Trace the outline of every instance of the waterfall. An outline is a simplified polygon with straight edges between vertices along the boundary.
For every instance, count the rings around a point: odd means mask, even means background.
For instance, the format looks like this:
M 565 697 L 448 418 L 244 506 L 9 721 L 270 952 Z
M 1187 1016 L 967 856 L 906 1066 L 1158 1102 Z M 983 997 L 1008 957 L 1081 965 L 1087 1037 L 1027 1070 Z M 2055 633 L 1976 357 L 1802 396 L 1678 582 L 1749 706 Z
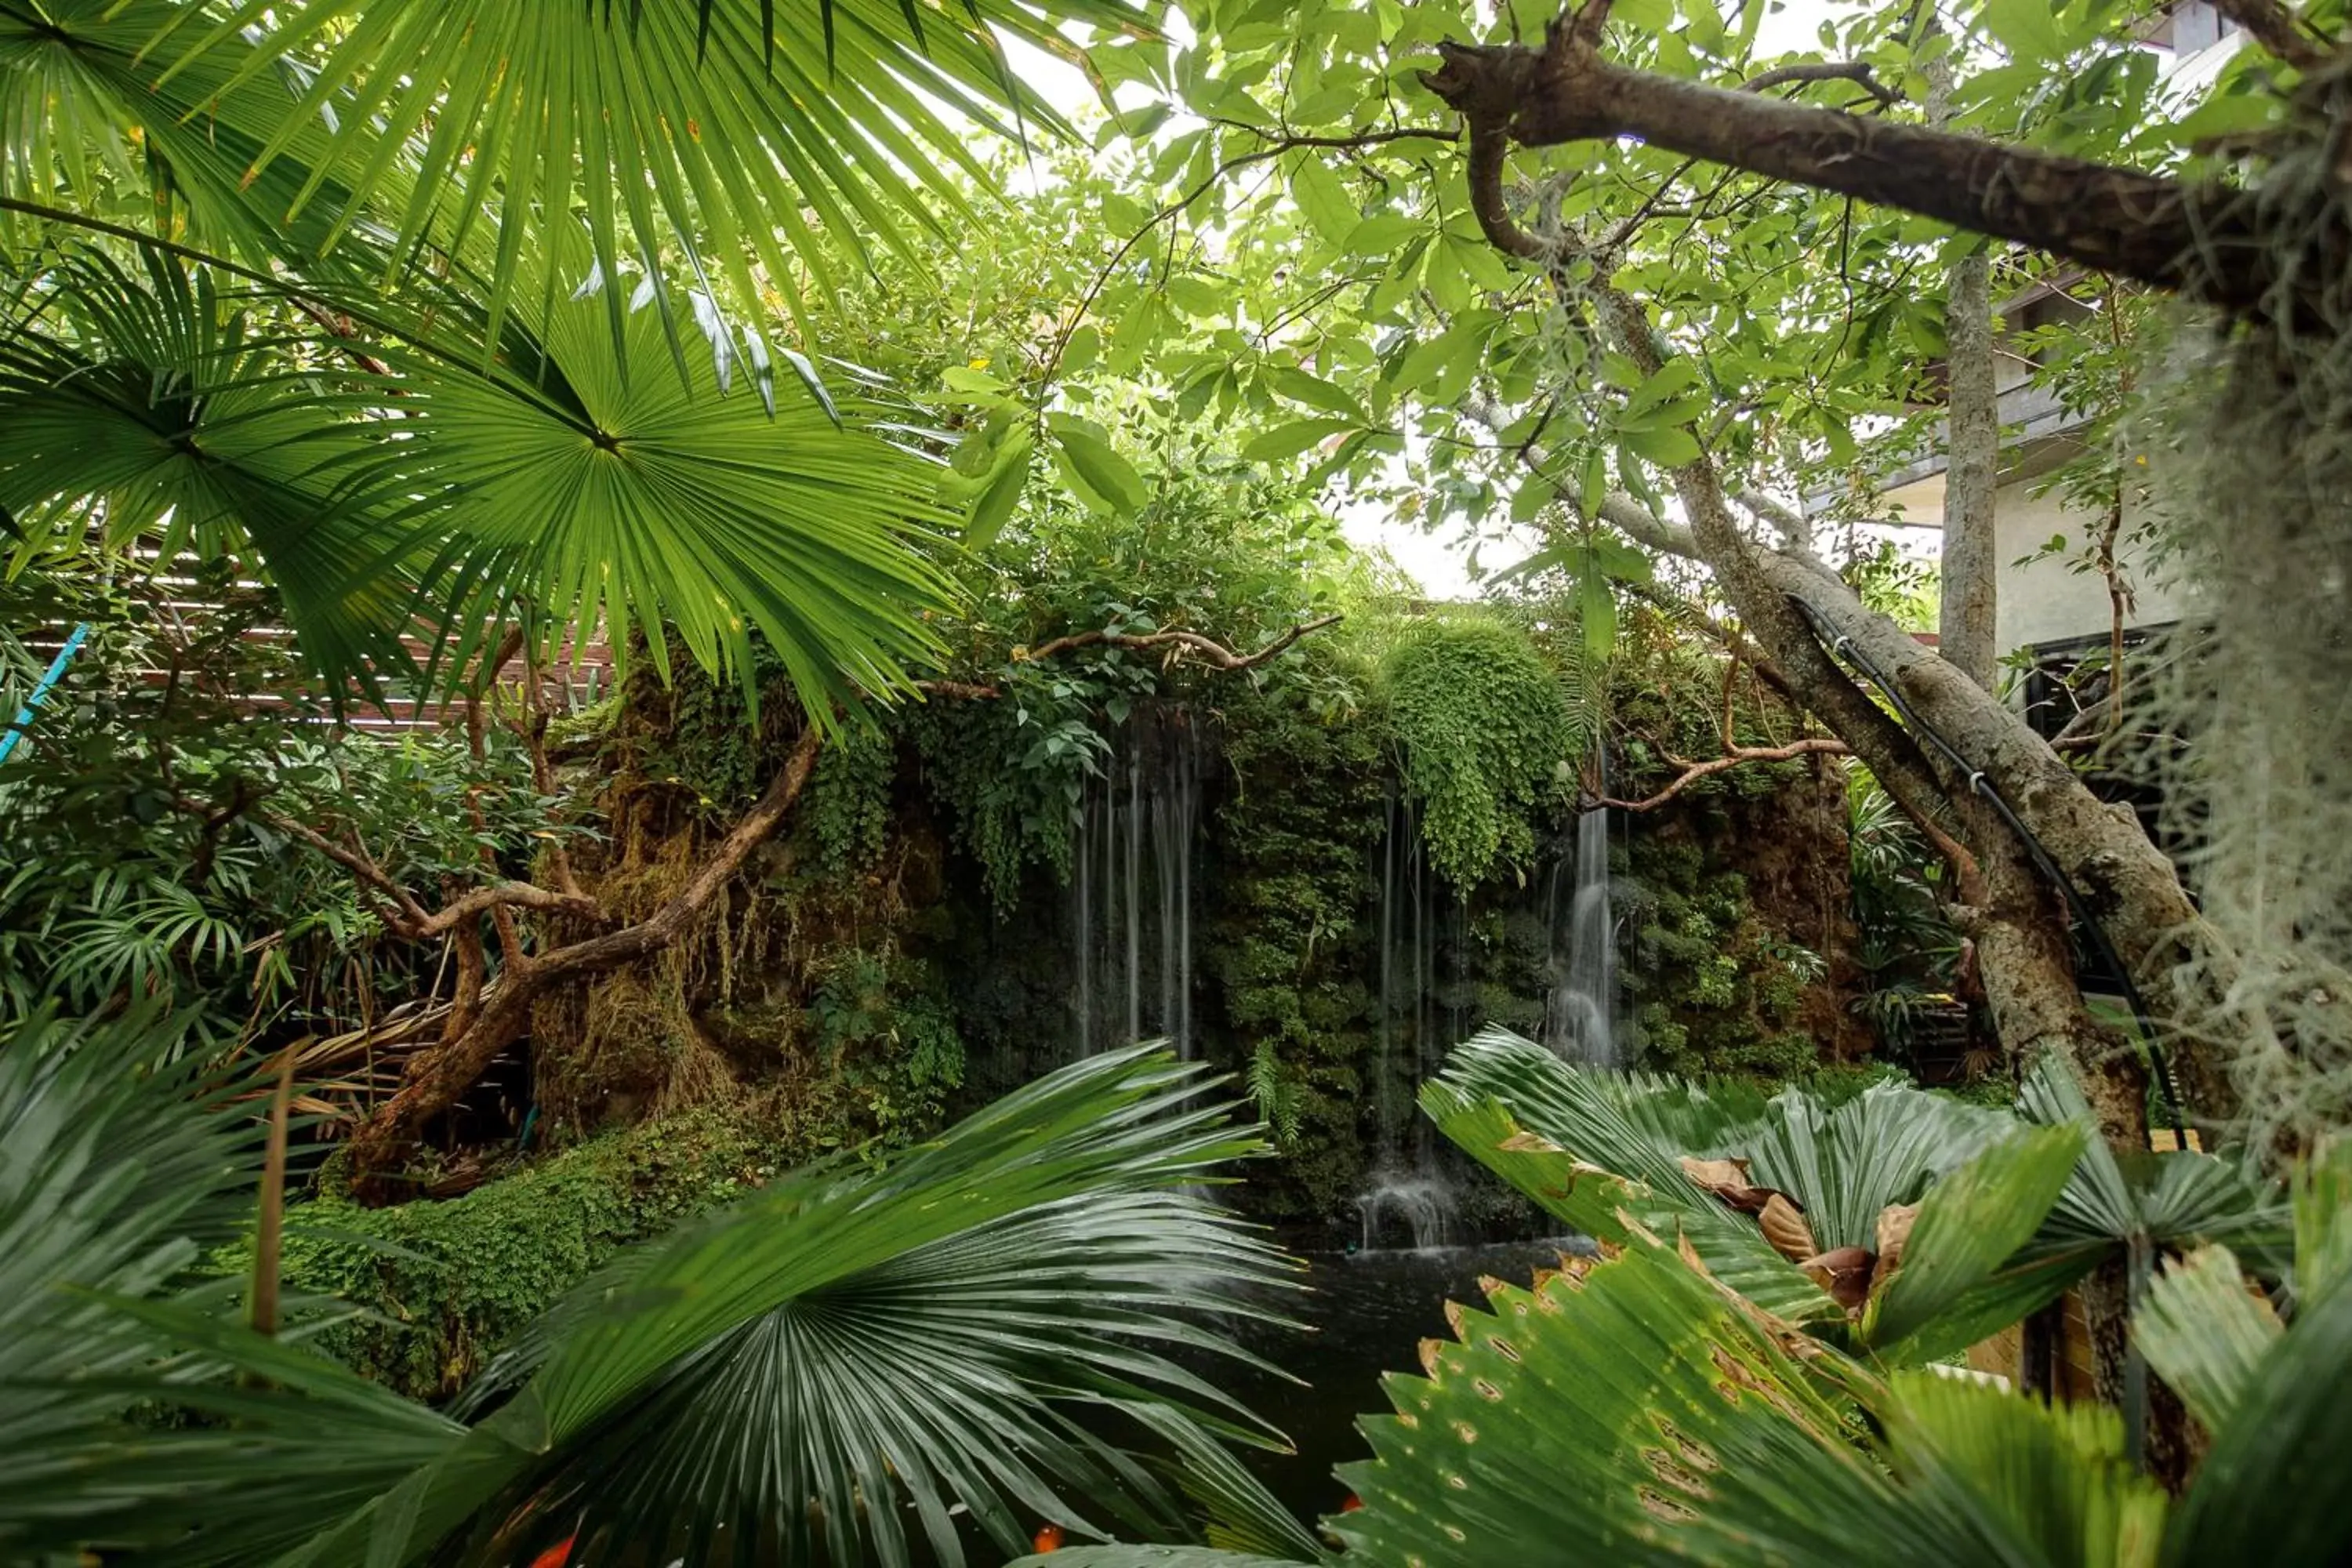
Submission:
M 1391 1176 L 1381 1179 L 1356 1201 L 1361 1218 L 1360 1246 L 1363 1251 L 1375 1251 L 1400 1239 L 1415 1251 L 1450 1246 L 1457 1208 L 1452 1186 L 1440 1176 L 1432 1175 Z
M 1549 949 L 1545 1044 L 1565 1059 L 1603 1067 L 1622 1066 L 1617 1022 L 1618 991 L 1615 924 L 1608 864 L 1610 826 L 1607 808 L 1596 807 L 1580 814 L 1575 828 L 1573 857 L 1562 856 L 1553 867 L 1548 895 Z
M 1466 1020 L 1460 995 L 1447 1004 L 1443 1016 L 1454 1037 L 1440 1027 L 1438 981 L 1440 938 L 1452 933 L 1455 978 L 1466 982 L 1466 910 L 1442 907 L 1440 881 L 1427 858 L 1417 805 L 1391 793 L 1380 857 L 1379 994 L 1377 1085 L 1378 1143 L 1366 1190 L 1357 1198 L 1365 1250 L 1402 1245 L 1420 1249 L 1448 1245 L 1456 1208 L 1453 1184 L 1441 1163 L 1440 1141 L 1413 1098 L 1418 1083 L 1437 1071 Z
M 1073 820 L 1071 908 L 1074 1052 L 1084 1055 L 1145 1038 L 1166 1037 L 1187 1060 L 1193 1055 L 1193 864 L 1199 829 L 1200 773 L 1197 737 L 1182 712 L 1138 713 L 1113 739 L 1112 756 L 1084 782 Z

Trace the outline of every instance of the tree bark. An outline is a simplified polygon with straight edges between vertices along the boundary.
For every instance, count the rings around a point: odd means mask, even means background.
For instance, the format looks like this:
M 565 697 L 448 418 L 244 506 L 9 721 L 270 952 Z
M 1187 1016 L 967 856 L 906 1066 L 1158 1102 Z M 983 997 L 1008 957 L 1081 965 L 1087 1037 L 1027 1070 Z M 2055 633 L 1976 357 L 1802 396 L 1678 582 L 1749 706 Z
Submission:
M 2054 985 L 2081 1008 L 2070 967 L 2043 955 L 2063 945 L 2046 932 L 1995 933 L 1990 925 L 2022 920 L 2024 881 L 2047 894 L 2023 847 L 1972 789 L 1979 774 L 2000 794 L 2076 889 L 2138 981 L 2158 997 L 2174 997 L 2179 1016 L 2200 1016 L 2210 997 L 2179 994 L 2188 967 L 2185 937 L 2198 919 L 2173 867 L 2127 810 L 2106 806 L 2017 713 L 1862 601 L 1817 557 L 1757 546 L 1738 530 L 1712 461 L 1704 454 L 1671 472 L 1689 528 L 1668 525 L 1621 496 L 1612 498 L 1602 515 L 1646 544 L 1697 559 L 1711 568 L 1748 630 L 1776 661 L 1800 700 L 1844 742 L 1913 816 L 1955 815 L 1979 860 L 2011 855 L 2025 873 L 2011 894 L 1998 867 L 1987 871 L 1986 985 L 2011 987 L 1996 1005 L 2019 1021 L 2012 1051 L 2044 1038 L 2063 1046 L 2084 1076 L 2122 1070 L 2087 1019 L 2051 1022 L 2049 996 Z M 1876 669 L 1885 672 L 1905 701 L 1966 761 L 1965 770 L 1928 758 L 1908 732 L 1843 674 L 1789 600 L 1801 599 Z M 2210 1121 L 2233 1117 L 2237 1101 L 2225 1072 L 2196 1041 L 2179 1038 L 2175 1060 L 2189 1103 Z M 1600 311 L 1612 341 L 1648 375 L 1663 363 L 1642 305 L 1618 289 L 1602 288 Z M 2015 982 L 1996 981 L 1995 964 L 2021 964 Z M 2119 1082 L 2111 1092 L 2118 1110 L 2131 1092 Z M 2024 921 L 2063 931 L 2051 914 Z
M 1990 255 L 1982 246 L 1951 264 L 1947 289 L 1947 462 L 1938 637 L 1940 655 L 1980 687 L 1994 689 L 2000 651 L 1997 632 L 1997 503 L 2000 426 L 1990 289 Z M 1949 123 L 1953 73 L 1949 50 L 1937 50 L 1926 65 L 1930 87 L 1927 109 L 1930 125 L 1940 131 Z M 1931 12 L 1926 26 L 1938 31 Z
M 671 946 L 724 889 L 751 853 L 781 826 L 813 773 L 824 734 L 811 723 L 762 796 L 735 825 L 685 888 L 646 920 L 540 954 L 509 962 L 462 1029 L 411 1057 L 395 1094 L 353 1131 L 348 1149 L 352 1192 L 364 1203 L 385 1203 L 408 1195 L 396 1178 L 396 1167 L 409 1156 L 426 1121 L 453 1106 L 496 1057 L 526 1033 L 537 999 L 556 984 L 646 959 Z
M 1681 80 L 1621 67 L 1599 55 L 1597 29 L 1580 18 L 1556 23 L 1543 46 L 1440 44 L 1444 66 L 1424 78 L 1430 89 L 1466 118 L 1471 136 L 1473 210 L 1494 242 L 1517 255 L 1526 242 L 1492 195 L 1509 143 L 1537 147 L 1630 136 L 1682 154 L 1914 213 L 2238 310 L 2258 311 L 2282 284 L 2247 193 L 2219 184 L 2193 184 L 2035 150 Z

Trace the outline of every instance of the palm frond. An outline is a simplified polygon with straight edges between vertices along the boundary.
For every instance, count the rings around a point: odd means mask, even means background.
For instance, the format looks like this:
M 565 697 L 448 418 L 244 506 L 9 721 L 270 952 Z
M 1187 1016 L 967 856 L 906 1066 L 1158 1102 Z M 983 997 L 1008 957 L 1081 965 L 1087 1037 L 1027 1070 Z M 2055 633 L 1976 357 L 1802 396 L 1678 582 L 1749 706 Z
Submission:
M 24 303 L 0 357 L 0 505 L 50 536 L 102 520 L 107 538 L 255 560 L 278 588 L 302 651 L 325 676 L 363 681 L 409 671 L 403 635 L 432 626 L 476 639 L 525 602 L 579 637 L 637 627 L 658 659 L 673 626 L 706 668 L 740 665 L 751 630 L 764 634 L 813 713 L 828 723 L 835 703 L 907 689 L 908 663 L 931 648 L 920 613 L 946 603 L 948 586 L 915 547 L 950 520 L 936 508 L 931 467 L 870 428 L 872 410 L 791 396 L 774 408 L 719 391 L 719 363 L 698 358 L 686 376 L 627 373 L 628 358 L 662 352 L 652 311 L 629 311 L 617 352 L 592 299 L 559 300 L 543 338 L 508 322 L 495 363 L 460 336 L 461 315 L 382 350 L 373 370 L 342 363 L 336 345 L 266 333 L 267 309 L 215 288 L 211 271 L 147 250 L 136 273 L 79 247 L 59 256 Z
M 1198 1362 L 1242 1355 L 1202 1315 L 1267 1312 L 1263 1293 L 1292 1279 L 1286 1260 L 1232 1216 L 1187 1191 L 1223 1163 L 1262 1148 L 1166 1054 L 1144 1048 L 1091 1058 L 1032 1085 L 877 1173 L 832 1164 L 784 1178 L 730 1210 L 624 1256 L 567 1297 L 492 1367 L 454 1419 L 394 1411 L 340 1371 L 288 1364 L 289 1350 L 227 1331 L 205 1334 L 195 1348 L 268 1379 L 280 1393 L 214 1388 L 183 1402 L 235 1417 L 277 1468 L 251 1492 L 228 1482 L 234 1463 L 213 1434 L 158 1439 L 105 1479 L 128 1493 L 192 1503 L 215 1484 L 173 1555 L 194 1563 L 517 1560 L 568 1537 L 593 1561 L 878 1563 L 964 1560 L 967 1525 L 1006 1556 L 1024 1550 L 1034 1521 L 1174 1541 L 1189 1533 L 1180 1487 L 1152 1468 L 1230 1443 L 1277 1445 L 1278 1436 L 1203 1382 Z M 322 1422 L 330 1440 L 314 1459 L 298 1451 L 306 1425 Z M 305 1483 L 340 1500 L 333 1512 L 309 1504 Z
M 108 1381 L 148 1363 L 162 1338 L 109 1306 L 103 1298 L 146 1299 L 168 1290 L 206 1247 L 227 1239 L 248 1210 L 262 1141 L 257 1122 L 222 1110 L 226 1092 L 204 1089 L 195 1060 L 173 1061 L 187 1020 L 148 1004 L 103 1024 L 37 1014 L 0 1042 L 0 1556 L 27 1556 L 38 1543 L 74 1541 L 82 1520 L 106 1507 L 74 1487 L 79 1436 L 110 1421 L 128 1399 Z
M 324 0 L 298 7 L 251 0 L 202 18 L 194 9 L 144 0 L 163 88 L 253 35 L 253 54 L 227 78 L 231 89 L 247 88 L 286 60 L 301 61 L 310 80 L 252 162 L 265 174 L 329 111 L 336 118 L 329 154 L 311 168 L 341 171 L 363 203 L 396 174 L 398 201 L 384 207 L 395 255 L 430 239 L 458 252 L 486 216 L 494 226 L 491 299 L 502 309 L 522 270 L 575 208 L 585 212 L 601 275 L 617 278 L 626 259 L 659 279 L 665 256 L 683 251 L 687 271 L 756 314 L 777 297 L 795 304 L 802 277 L 827 289 L 830 266 L 820 234 L 854 257 L 862 233 L 902 245 L 907 216 L 937 226 L 928 204 L 961 205 L 950 168 L 984 185 L 987 176 L 967 144 L 973 126 L 994 126 L 999 107 L 1045 126 L 1059 121 L 1008 71 L 999 35 L 1067 56 L 1066 23 L 1138 31 L 1143 15 L 1126 0 L 1052 0 L 1036 5 L 978 0 L 956 9 L 866 0 L 777 5 L 774 0 L 714 0 L 656 6 L 582 0 L 560 26 L 542 10 L 488 0 Z M 287 209 L 299 221 L 314 198 L 315 174 Z

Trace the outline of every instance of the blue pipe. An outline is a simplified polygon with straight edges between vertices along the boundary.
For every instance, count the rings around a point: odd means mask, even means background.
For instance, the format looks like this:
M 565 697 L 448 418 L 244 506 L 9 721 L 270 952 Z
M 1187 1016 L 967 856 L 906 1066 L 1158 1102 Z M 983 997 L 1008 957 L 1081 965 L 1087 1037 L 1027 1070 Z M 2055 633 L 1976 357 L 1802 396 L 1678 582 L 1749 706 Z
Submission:
M 0 735 L 0 765 L 6 763 L 32 723 L 37 710 L 50 691 L 62 679 L 75 656 L 86 641 L 90 630 L 89 623 L 77 624 L 5 733 Z

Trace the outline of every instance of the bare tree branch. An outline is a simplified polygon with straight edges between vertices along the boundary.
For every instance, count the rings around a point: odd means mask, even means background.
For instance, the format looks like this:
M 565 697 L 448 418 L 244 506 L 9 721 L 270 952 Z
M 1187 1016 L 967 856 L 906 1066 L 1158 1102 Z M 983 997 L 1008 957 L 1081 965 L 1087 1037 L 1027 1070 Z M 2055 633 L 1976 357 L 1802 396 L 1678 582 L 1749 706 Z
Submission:
M 1632 135 L 1667 151 L 1906 210 L 2238 310 L 2260 310 L 2282 280 L 2247 193 L 2216 183 L 2193 184 L 2043 152 L 1629 69 L 1603 58 L 1580 17 L 1553 28 L 1544 46 L 1441 44 L 1445 65 L 1423 79 L 1468 122 L 1471 205 L 1482 229 L 1498 248 L 1528 259 L 1549 259 L 1550 248 L 1511 221 L 1502 189 L 1503 163 L 1512 143 L 1536 147 Z
M 1845 80 L 1858 86 L 1886 107 L 1902 101 L 1902 92 L 1878 80 L 1871 65 L 1864 61 L 1824 61 L 1791 64 L 1770 68 L 1741 83 L 1739 90 L 1757 94 L 1789 84 L 1808 84 L 1830 80 Z
M 1693 784 L 1745 764 L 1791 761 L 1808 755 L 1853 755 L 1852 749 L 1843 742 L 1827 736 L 1801 739 L 1781 747 L 1736 748 L 1720 757 L 1696 762 L 1669 756 L 1668 761 L 1684 770 L 1660 790 L 1643 800 L 1634 801 L 1605 796 L 1594 797 L 1592 804 L 1639 813 L 1653 811 L 1669 803 Z
M 1216 668 L 1231 672 L 1255 668 L 1280 655 L 1304 637 L 1339 623 L 1344 616 L 1335 614 L 1292 626 L 1254 653 L 1241 654 L 1204 635 L 1184 630 L 1170 630 L 1147 634 L 1129 634 L 1094 630 L 1055 638 L 1025 651 L 1015 650 L 1016 660 L 1034 661 L 1089 646 L 1108 646 L 1135 650 L 1169 646 L 1191 651 Z

